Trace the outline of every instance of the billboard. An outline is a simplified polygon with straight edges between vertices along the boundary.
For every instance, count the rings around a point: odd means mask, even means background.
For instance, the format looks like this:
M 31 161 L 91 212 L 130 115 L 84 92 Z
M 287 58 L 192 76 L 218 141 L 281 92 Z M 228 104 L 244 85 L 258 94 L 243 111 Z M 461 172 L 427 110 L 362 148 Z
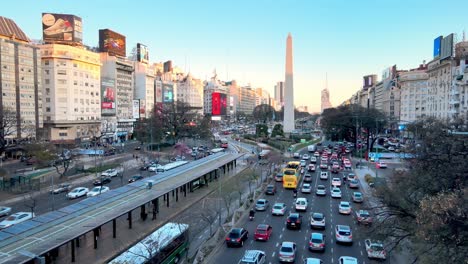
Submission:
M 137 60 L 140 62 L 144 63 L 148 63 L 149 62 L 149 58 L 148 47 L 140 43 L 137 43 Z
M 169 61 L 164 62 L 163 67 L 164 73 L 169 72 L 171 72 L 173 68 L 172 67 L 172 61 L 169 60 Z
M 227 113 L 227 98 L 226 94 L 221 93 L 220 96 L 220 105 L 221 115 L 226 115 Z
M 372 87 L 374 83 L 374 79 L 373 75 L 368 75 L 363 77 L 363 88 L 367 88 Z
M 47 43 L 59 43 L 78 44 L 82 44 L 83 33 L 82 24 L 82 18 L 73 15 L 67 14 L 42 13 L 42 20 L 43 40 Z
M 159 81 L 155 81 L 155 103 L 161 103 L 163 98 L 162 85 L 163 84 Z
M 163 83 L 162 91 L 163 95 L 163 103 L 172 103 L 174 100 L 174 93 L 173 84 Z
M 221 94 L 217 92 L 213 92 L 212 95 L 212 116 L 217 116 L 221 115 Z
M 140 111 L 139 113 L 140 105 L 140 101 L 138 100 L 133 100 L 132 107 L 132 115 L 134 119 L 138 119 L 140 116 Z
M 434 42 L 433 57 L 435 58 L 440 56 L 441 54 L 441 48 L 442 38 L 444 37 L 440 36 L 436 38 L 435 37 Z
M 115 80 L 110 78 L 102 77 L 101 80 L 101 93 L 102 97 L 101 102 L 101 109 L 102 115 L 115 115 L 116 111 L 115 98 L 116 95 L 115 90 Z
M 453 33 L 447 36 L 442 39 L 441 48 L 441 53 L 440 58 L 441 60 L 449 57 L 453 56 L 453 47 L 454 35 Z
M 110 55 L 115 56 L 115 55 L 125 57 L 126 55 L 126 38 L 125 36 L 108 29 L 100 29 L 99 32 L 99 48 L 101 52 L 108 52 Z

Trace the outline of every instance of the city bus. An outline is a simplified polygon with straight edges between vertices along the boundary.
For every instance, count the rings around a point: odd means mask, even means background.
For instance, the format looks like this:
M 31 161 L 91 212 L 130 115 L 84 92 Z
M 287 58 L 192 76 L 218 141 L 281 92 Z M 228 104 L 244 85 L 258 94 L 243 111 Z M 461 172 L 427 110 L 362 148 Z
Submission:
M 109 262 L 109 264 L 147 264 L 151 263 L 170 264 L 179 263 L 185 253 L 188 249 L 189 243 L 189 226 L 185 224 L 169 222 L 155 231 L 133 246 Z
M 187 161 L 174 161 L 176 162 L 169 163 L 160 167 L 159 167 L 155 170 L 160 173 L 174 169 L 181 166 L 190 163 Z
M 283 187 L 287 189 L 295 189 L 299 185 L 301 176 L 300 171 L 301 167 L 299 161 L 290 161 L 292 162 L 288 162 L 287 166 L 283 170 Z

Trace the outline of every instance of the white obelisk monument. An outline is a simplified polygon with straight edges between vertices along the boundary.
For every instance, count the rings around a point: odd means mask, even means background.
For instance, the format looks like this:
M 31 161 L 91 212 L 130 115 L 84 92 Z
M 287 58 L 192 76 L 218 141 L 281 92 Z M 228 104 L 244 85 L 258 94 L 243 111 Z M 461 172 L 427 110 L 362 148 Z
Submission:
M 283 129 L 285 133 L 291 133 L 295 129 L 294 110 L 294 103 L 293 80 L 293 64 L 292 37 L 289 32 L 287 39 L 286 46 L 286 63 L 285 78 L 284 101 L 284 112 Z

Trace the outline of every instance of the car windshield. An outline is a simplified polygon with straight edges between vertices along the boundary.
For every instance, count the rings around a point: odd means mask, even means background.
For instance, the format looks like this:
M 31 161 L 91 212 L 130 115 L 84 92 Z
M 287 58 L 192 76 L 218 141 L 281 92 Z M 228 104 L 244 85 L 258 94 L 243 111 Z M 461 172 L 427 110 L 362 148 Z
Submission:
M 280 251 L 283 252 L 288 253 L 292 253 L 293 251 L 292 247 L 290 247 L 282 246 Z

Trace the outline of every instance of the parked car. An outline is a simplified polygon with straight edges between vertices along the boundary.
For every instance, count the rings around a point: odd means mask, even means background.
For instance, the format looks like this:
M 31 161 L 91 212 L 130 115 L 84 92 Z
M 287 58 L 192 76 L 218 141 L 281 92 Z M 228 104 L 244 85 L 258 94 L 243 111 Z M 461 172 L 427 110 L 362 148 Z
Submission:
M 339 213 L 341 214 L 345 214 L 350 215 L 352 210 L 350 203 L 345 201 L 341 201 L 339 205 Z
M 12 208 L 4 206 L 0 206 L 0 216 L 6 216 L 10 214 L 12 210 Z
M 255 205 L 255 210 L 258 211 L 264 211 L 268 208 L 269 202 L 268 204 L 268 200 L 264 199 L 261 199 L 257 200 L 257 201 Z
M 341 256 L 339 259 L 339 264 L 358 264 L 358 260 L 356 258 L 348 256 Z
M 93 183 L 93 185 L 97 186 L 109 183 L 111 182 L 111 178 L 109 177 L 100 177 L 100 178 L 95 180 Z
M 88 197 L 91 197 L 96 196 L 100 194 L 104 193 L 110 190 L 110 188 L 106 186 L 97 186 L 95 187 L 85 195 Z
M 116 177 L 118 175 L 118 171 L 115 169 L 109 169 L 101 173 L 101 176 L 104 177 Z
M 356 212 L 356 216 L 358 224 L 369 225 L 371 225 L 373 221 L 372 217 L 371 217 L 369 212 L 366 210 L 359 210 Z
M 324 215 L 324 214 L 316 212 L 315 212 L 311 214 L 310 223 L 310 225 L 313 230 L 315 228 L 320 229 L 325 229 L 326 225 L 326 219 Z
M 266 255 L 264 251 L 256 250 L 246 250 L 243 257 L 242 258 L 239 263 L 240 264 L 265 264 L 266 262 Z
M 0 223 L 0 230 L 3 229 L 7 228 L 19 223 L 26 221 L 35 217 L 35 214 L 30 212 L 18 212 L 13 214 L 12 214 L 6 218 L 1 222 Z
M 276 189 L 275 185 L 271 184 L 267 185 L 266 189 L 265 194 L 270 195 L 274 195 L 276 193 Z
M 308 206 L 308 200 L 306 198 L 300 197 L 295 200 L 295 207 L 296 211 L 306 211 Z
M 310 251 L 325 251 L 325 246 L 326 244 L 325 239 L 325 235 L 324 235 L 320 233 L 312 233 L 310 236 L 309 243 L 308 247 Z
M 226 238 L 226 241 L 227 247 L 236 246 L 243 246 L 248 237 L 248 231 L 243 228 L 233 228 L 228 234 Z
M 335 239 L 337 243 L 348 243 L 352 244 L 353 240 L 352 239 L 352 232 L 350 227 L 346 225 L 336 225 L 335 230 Z
M 318 185 L 316 191 L 316 195 L 319 196 L 326 196 L 326 187 L 323 185 Z
M 259 240 L 268 241 L 272 233 L 273 227 L 267 224 L 259 224 L 256 229 L 254 235 L 254 240 Z
M 341 190 L 339 188 L 335 187 L 333 189 L 332 187 L 331 196 L 333 198 L 340 198 L 342 197 Z
M 64 192 L 68 192 L 72 189 L 72 185 L 69 183 L 61 183 L 55 188 L 50 190 L 50 194 L 58 194 Z
M 289 229 L 300 229 L 302 224 L 302 216 L 298 213 L 290 213 L 286 221 L 286 227 Z
M 67 194 L 67 198 L 72 199 L 78 198 L 86 195 L 89 191 L 89 189 L 85 187 L 77 187 Z
M 353 202 L 358 203 L 362 203 L 363 201 L 363 196 L 361 192 L 353 192 L 352 197 Z
M 134 175 L 127 181 L 130 183 L 143 179 L 143 176 L 139 175 Z
M 293 242 L 282 242 L 282 244 L 281 244 L 278 256 L 280 262 L 290 262 L 294 263 L 295 262 L 296 254 L 296 244 Z
M 273 205 L 272 212 L 271 210 L 272 215 L 281 215 L 281 216 L 285 215 L 286 209 L 286 204 L 284 203 L 276 203 Z
M 311 193 L 311 189 L 312 189 L 311 185 L 308 183 L 303 183 L 301 190 L 302 193 Z
M 373 241 L 369 239 L 365 239 L 365 246 L 367 254 L 369 259 L 378 259 L 385 260 L 386 258 L 386 252 L 382 243 L 383 242 L 377 241 Z

